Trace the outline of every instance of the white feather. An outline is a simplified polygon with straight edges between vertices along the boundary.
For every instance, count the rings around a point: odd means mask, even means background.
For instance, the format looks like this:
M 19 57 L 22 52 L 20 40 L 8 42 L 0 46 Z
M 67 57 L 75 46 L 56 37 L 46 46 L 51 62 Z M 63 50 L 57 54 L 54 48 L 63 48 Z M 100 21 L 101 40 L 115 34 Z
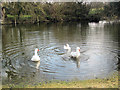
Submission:
M 36 48 L 35 51 L 35 56 L 34 54 L 31 60 L 32 61 L 40 61 L 40 57 L 38 56 L 37 51 L 40 50 Z
M 80 48 L 78 46 L 76 49 L 76 52 L 71 52 L 71 55 L 69 55 L 73 58 L 78 58 L 80 55 Z
M 71 46 L 70 48 L 69 44 L 65 44 L 67 45 L 64 45 L 64 49 L 68 50 L 67 51 L 67 54 L 70 54 L 71 50 Z

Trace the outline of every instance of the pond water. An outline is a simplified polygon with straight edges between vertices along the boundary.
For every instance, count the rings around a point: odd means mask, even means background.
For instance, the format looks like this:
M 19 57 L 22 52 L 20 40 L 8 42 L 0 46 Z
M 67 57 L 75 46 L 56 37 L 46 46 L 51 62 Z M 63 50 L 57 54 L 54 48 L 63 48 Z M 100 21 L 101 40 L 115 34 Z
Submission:
M 83 22 L 81 23 L 57 23 L 47 24 L 43 23 L 35 25 L 22 25 L 12 26 L 10 25 L 2 26 L 2 30 L 0 30 L 1 33 L 2 31 L 2 50 L 0 56 L 2 56 L 3 60 L 2 61 L 2 80 L 3 84 L 5 84 L 9 82 L 11 83 L 27 81 L 38 82 L 48 80 L 76 80 L 74 79 L 81 80 L 97 78 L 102 78 L 107 77 L 116 71 L 117 71 L 120 48 L 119 43 L 120 45 L 119 38 L 120 40 L 119 32 L 120 28 L 120 24 L 119 22 L 115 23 L 107 23 L 103 22 L 97 23 L 87 23 Z M 63 47 L 63 46 L 68 43 L 72 49 L 72 51 L 76 51 L 76 47 L 80 47 L 81 51 L 80 50 L 81 55 L 79 59 L 75 60 L 71 58 L 65 57 L 66 52 Z M 40 57 L 40 65 L 37 71 L 36 67 L 37 63 L 31 61 L 31 59 L 34 54 L 34 49 L 38 47 L 40 51 L 38 53 Z

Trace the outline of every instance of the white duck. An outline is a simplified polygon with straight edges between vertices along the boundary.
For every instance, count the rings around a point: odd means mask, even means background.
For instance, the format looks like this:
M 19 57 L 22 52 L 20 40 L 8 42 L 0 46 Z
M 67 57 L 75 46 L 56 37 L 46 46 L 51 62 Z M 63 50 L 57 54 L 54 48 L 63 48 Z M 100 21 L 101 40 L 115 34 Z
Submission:
M 68 55 L 71 51 L 71 46 L 70 48 L 69 44 L 65 44 L 67 45 L 64 45 L 64 49 L 68 50 L 67 51 L 67 53 Z
M 76 50 L 76 52 L 71 52 L 70 56 L 73 58 L 79 58 L 80 54 L 80 47 L 77 47 Z
M 31 60 L 34 61 L 38 61 L 36 62 L 40 61 L 40 58 L 37 53 L 39 50 L 37 47 L 35 50 L 35 56 L 34 54 Z

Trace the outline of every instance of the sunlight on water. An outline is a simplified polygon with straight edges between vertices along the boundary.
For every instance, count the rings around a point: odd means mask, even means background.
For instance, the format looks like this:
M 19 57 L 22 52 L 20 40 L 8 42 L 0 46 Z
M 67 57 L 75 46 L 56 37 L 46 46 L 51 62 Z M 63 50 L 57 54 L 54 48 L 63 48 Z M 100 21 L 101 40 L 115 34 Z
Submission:
M 3 30 L 2 34 L 3 40 L 2 45 L 3 52 L 2 69 L 3 67 L 2 75 L 3 79 L 3 83 L 4 85 L 8 79 L 13 84 L 12 79 L 17 79 L 15 80 L 21 81 L 21 78 L 25 78 L 24 81 L 28 79 L 31 81 L 38 82 L 44 80 L 50 80 L 54 79 L 65 80 L 79 79 L 80 80 L 96 78 L 102 78 L 106 77 L 112 73 L 117 70 L 118 54 L 119 45 L 118 38 L 119 40 L 118 31 L 120 28 L 120 24 L 118 23 L 114 23 L 112 24 L 99 22 L 101 23 L 75 23 L 51 24 L 29 25 L 20 25 L 15 27 L 13 26 L 3 26 Z M 78 45 L 81 49 L 80 53 L 81 53 L 80 59 L 76 60 L 73 59 L 65 56 L 65 51 L 63 47 L 67 42 L 73 50 L 71 51 L 75 51 Z M 38 53 L 40 57 L 40 65 L 39 67 L 39 63 L 32 62 L 31 59 L 34 54 L 34 50 L 37 46 L 40 50 Z M 38 70 L 36 69 L 36 65 L 38 65 Z

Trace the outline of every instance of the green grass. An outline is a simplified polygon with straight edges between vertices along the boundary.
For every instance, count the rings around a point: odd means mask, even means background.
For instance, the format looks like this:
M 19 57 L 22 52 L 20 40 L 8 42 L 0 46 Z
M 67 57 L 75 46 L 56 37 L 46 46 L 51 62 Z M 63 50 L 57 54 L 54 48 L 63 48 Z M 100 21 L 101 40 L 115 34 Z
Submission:
M 46 82 L 44 82 L 46 81 L 35 84 L 31 83 L 32 84 L 28 83 L 20 83 L 16 85 L 12 84 L 6 85 L 1 86 L 4 88 L 12 88 L 10 87 L 15 88 L 118 88 L 118 74 L 114 74 L 114 75 L 108 78 L 100 79 L 83 80 L 78 80 L 66 81 L 54 80 Z
M 25 18 L 29 18 L 33 16 L 29 15 L 23 15 L 20 17 Z
M 103 12 L 104 8 L 92 8 L 91 10 L 90 8 L 89 14 L 93 15 L 96 14 Z
M 29 18 L 33 16 L 30 15 L 21 15 L 20 18 Z M 19 16 L 17 15 L 12 15 L 8 14 L 7 17 L 10 18 L 14 18 Z
M 18 16 L 16 15 L 12 15 L 8 14 L 7 17 L 9 18 L 13 18 Z

